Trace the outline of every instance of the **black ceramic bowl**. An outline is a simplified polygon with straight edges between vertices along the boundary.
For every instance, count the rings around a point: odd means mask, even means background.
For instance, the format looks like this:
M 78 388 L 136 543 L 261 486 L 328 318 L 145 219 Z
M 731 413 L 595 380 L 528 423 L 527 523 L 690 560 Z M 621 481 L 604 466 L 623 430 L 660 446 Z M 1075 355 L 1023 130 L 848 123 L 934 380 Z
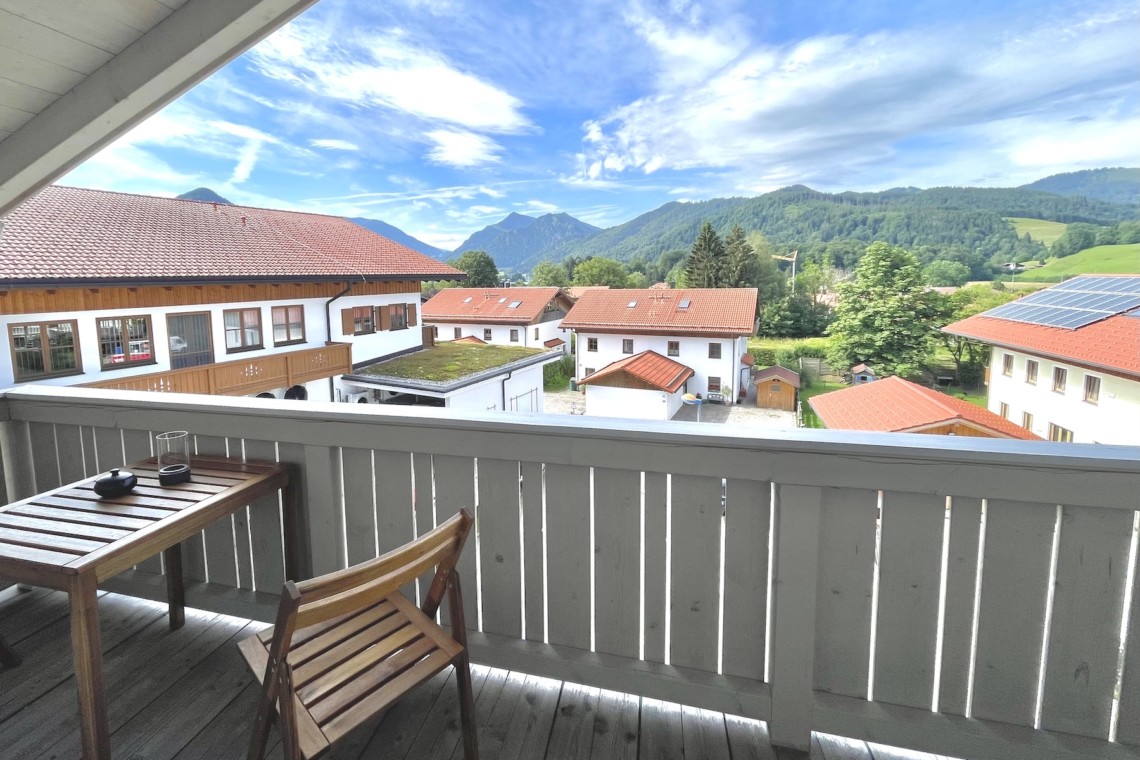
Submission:
M 133 489 L 138 481 L 136 476 L 130 472 L 116 468 L 111 470 L 109 474 L 97 479 L 94 484 L 94 490 L 100 497 L 113 497 L 125 495 Z

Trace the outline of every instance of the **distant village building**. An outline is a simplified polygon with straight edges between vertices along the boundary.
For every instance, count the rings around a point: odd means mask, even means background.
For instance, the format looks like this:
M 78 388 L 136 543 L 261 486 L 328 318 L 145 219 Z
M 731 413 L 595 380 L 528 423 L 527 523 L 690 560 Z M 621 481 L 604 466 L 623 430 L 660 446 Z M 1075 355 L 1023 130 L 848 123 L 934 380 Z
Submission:
M 944 331 L 992 346 L 988 378 L 988 410 L 1050 440 L 1140 445 L 1140 275 L 1088 275 L 1077 277 L 945 327 Z
M 761 408 L 795 411 L 797 398 L 801 382 L 799 373 L 777 365 L 760 370 L 753 375 L 752 382 L 756 387 L 756 405 Z
M 485 343 L 529 347 L 569 349 L 568 333 L 559 326 L 574 303 L 568 294 L 556 287 L 512 287 L 508 288 L 445 288 L 434 295 L 423 307 L 424 322 L 432 328 L 435 340 L 441 342 L 473 337 Z
M 462 277 L 463 273 L 339 217 L 53 186 L 25 202 L 4 219 L 0 242 L 0 324 L 10 348 L 0 359 L 0 388 L 30 382 L 120 389 L 343 400 L 349 390 L 340 377 L 365 363 L 422 348 L 419 303 L 420 281 Z
M 898 377 L 888 377 L 876 382 L 851 387 L 812 397 L 809 404 L 826 428 L 832 429 L 912 433 L 1034 440 L 1040 439 L 1031 432 L 979 406 L 936 390 L 924 387 Z

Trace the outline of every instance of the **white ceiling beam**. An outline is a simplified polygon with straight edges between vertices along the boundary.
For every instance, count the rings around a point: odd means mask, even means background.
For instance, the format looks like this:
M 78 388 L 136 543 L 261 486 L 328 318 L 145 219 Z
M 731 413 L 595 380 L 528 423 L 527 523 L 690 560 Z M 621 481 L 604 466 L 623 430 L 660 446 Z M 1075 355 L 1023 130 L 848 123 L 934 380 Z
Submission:
M 190 0 L 0 143 L 0 217 L 130 129 L 316 2 L 312 0 Z

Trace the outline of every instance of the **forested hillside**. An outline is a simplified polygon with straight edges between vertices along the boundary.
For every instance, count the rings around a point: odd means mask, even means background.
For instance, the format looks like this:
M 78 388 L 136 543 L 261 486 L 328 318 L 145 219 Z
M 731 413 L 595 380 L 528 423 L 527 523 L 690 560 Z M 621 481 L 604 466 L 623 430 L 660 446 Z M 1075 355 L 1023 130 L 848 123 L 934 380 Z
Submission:
M 1024 186 L 1025 189 L 1039 190 L 1064 195 L 1078 195 L 1115 203 L 1140 204 L 1140 168 L 1103 168 L 1053 175 Z

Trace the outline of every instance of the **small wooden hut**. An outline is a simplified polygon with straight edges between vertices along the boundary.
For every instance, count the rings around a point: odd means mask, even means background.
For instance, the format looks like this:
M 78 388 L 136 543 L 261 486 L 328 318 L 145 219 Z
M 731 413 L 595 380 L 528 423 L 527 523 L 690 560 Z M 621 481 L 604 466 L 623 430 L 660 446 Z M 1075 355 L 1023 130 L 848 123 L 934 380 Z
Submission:
M 795 411 L 797 395 L 800 385 L 800 375 L 794 371 L 780 366 L 772 366 L 755 372 L 752 383 L 756 386 L 756 405 L 761 408 L 778 409 L 788 411 Z

